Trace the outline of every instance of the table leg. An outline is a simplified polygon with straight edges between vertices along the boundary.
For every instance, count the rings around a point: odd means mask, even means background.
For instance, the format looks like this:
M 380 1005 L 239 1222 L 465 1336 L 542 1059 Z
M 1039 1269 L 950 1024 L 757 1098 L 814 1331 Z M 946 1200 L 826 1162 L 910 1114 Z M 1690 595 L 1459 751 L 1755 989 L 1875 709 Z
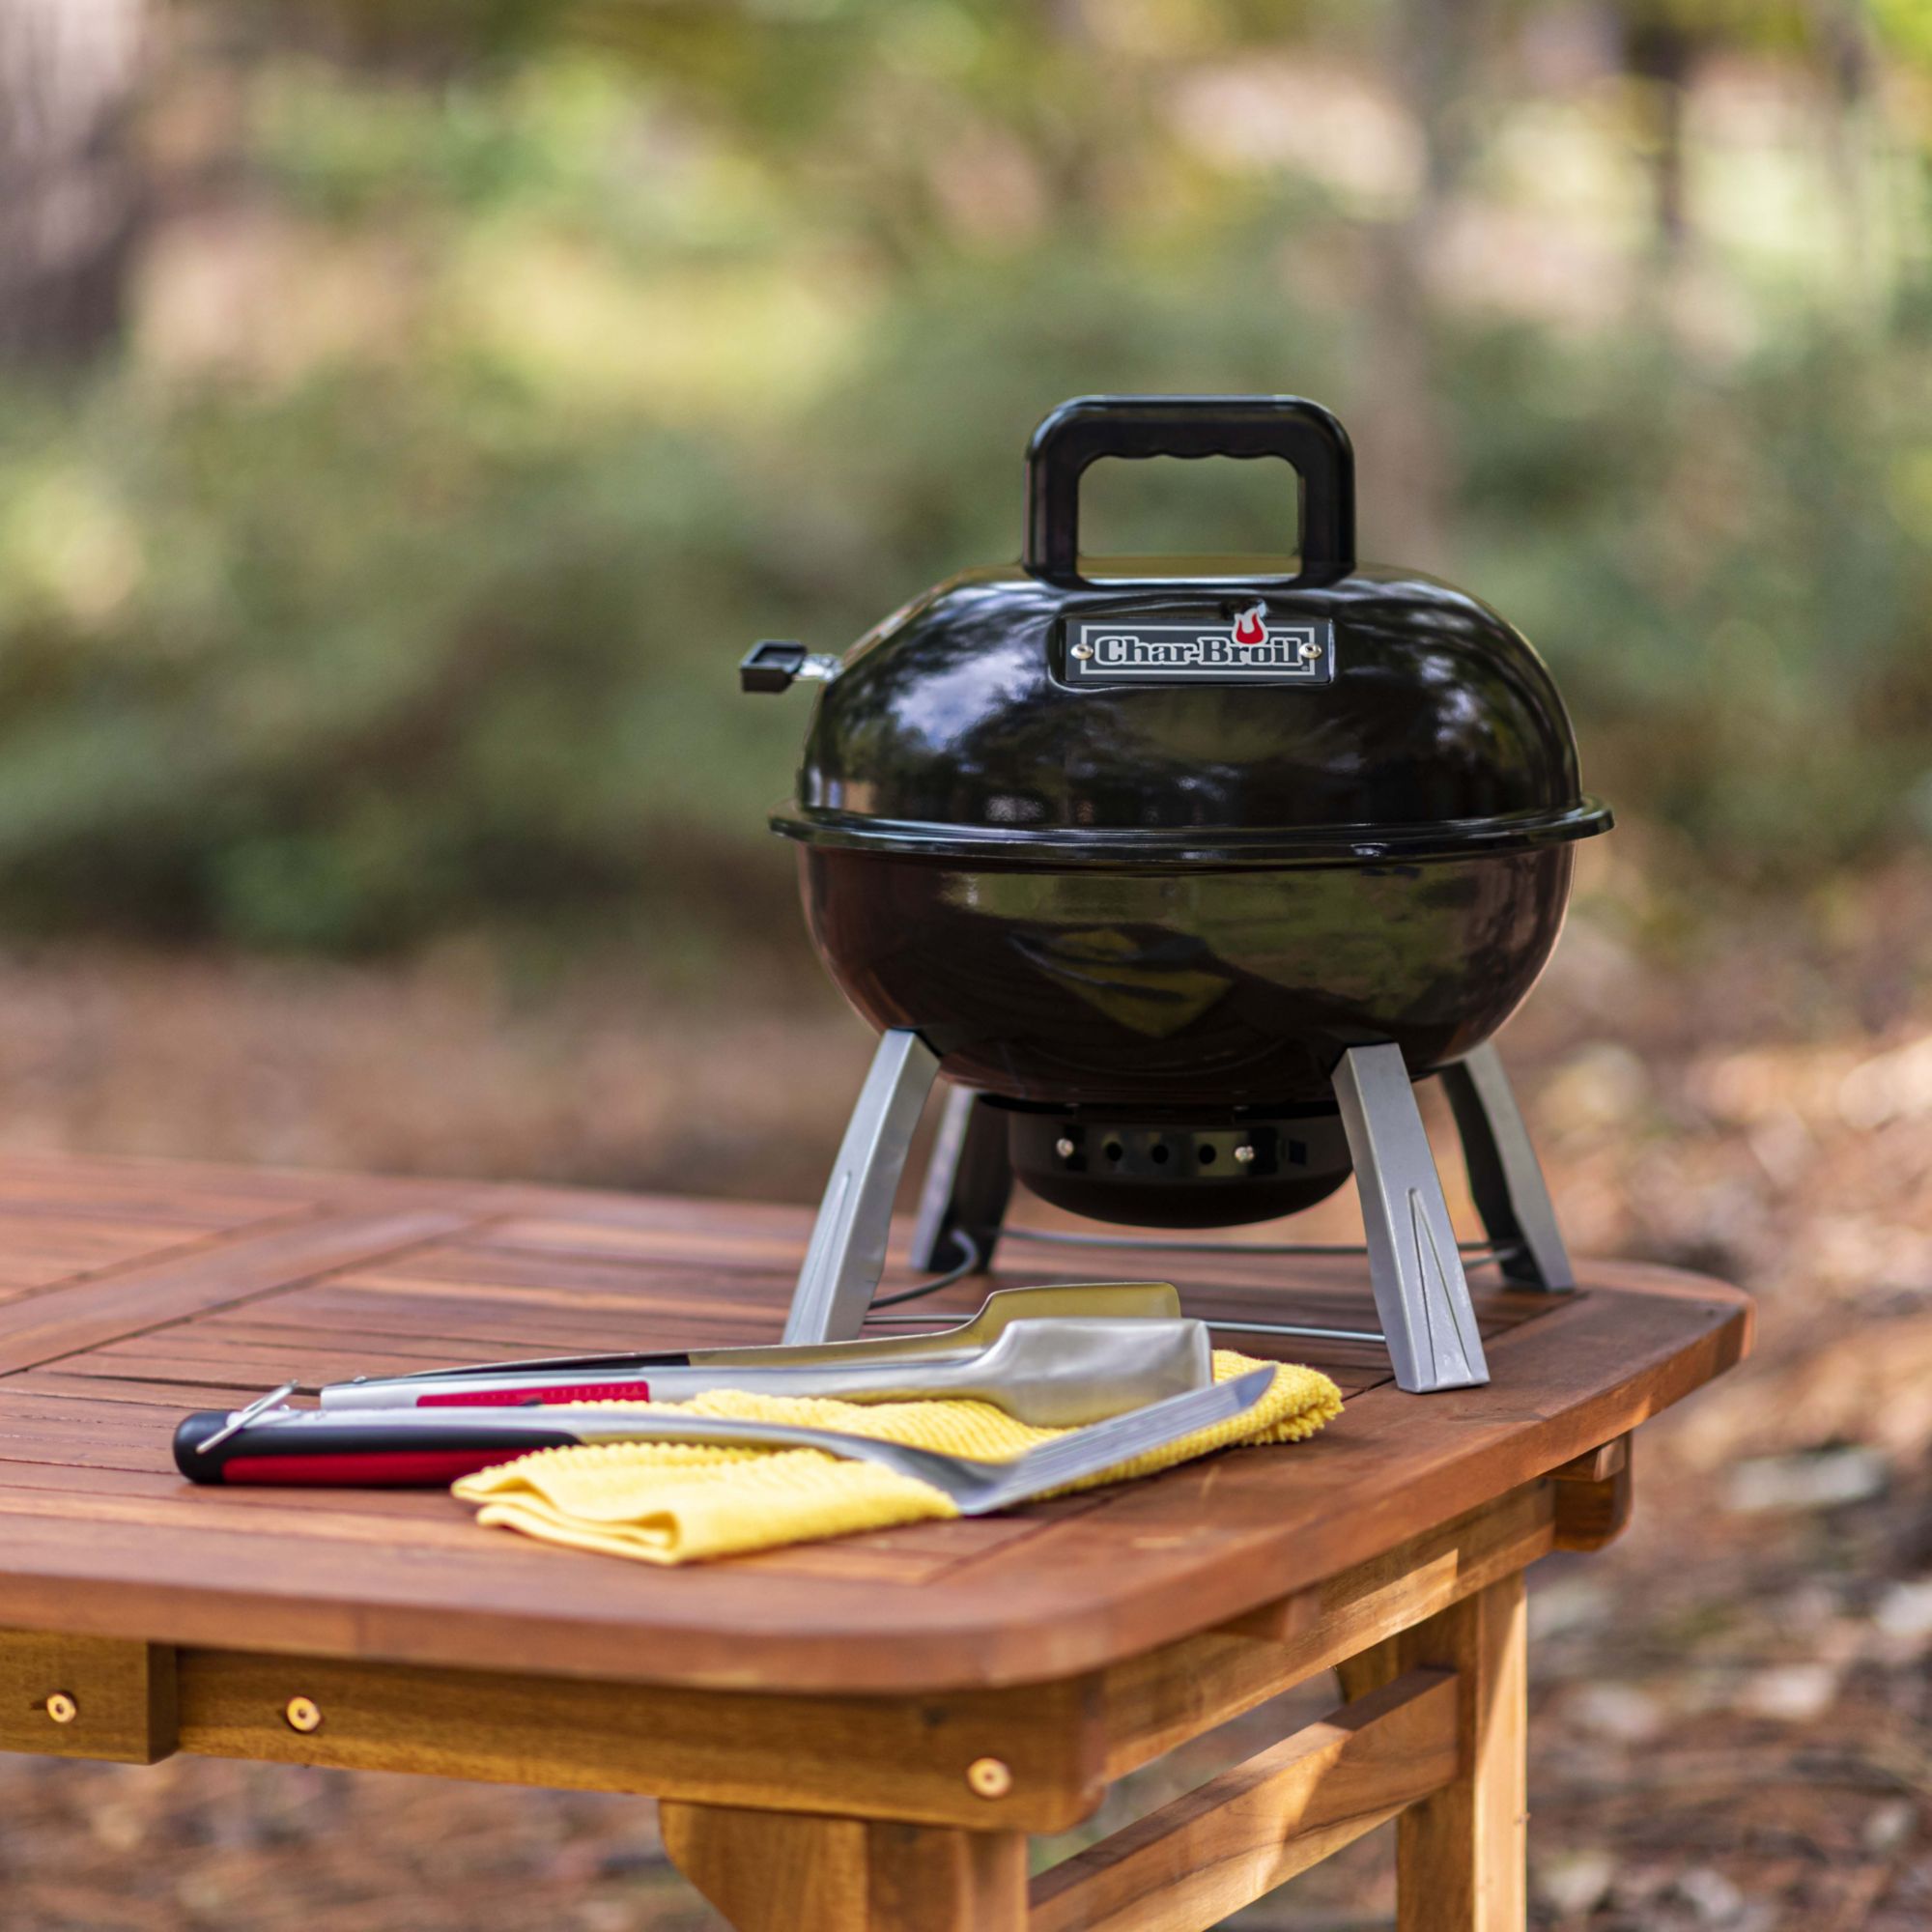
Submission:
M 1024 1932 L 1027 1914 L 1027 1836 L 1018 1832 L 978 1832 L 855 1819 L 759 1811 L 667 1801 L 660 1804 L 661 1833 L 672 1863 L 741 1932 Z
M 1399 1651 L 1405 1668 L 1425 1664 L 1456 1669 L 1459 1680 L 1459 1726 L 1463 1746 L 1461 1775 L 1441 1792 L 1404 1812 L 1398 1822 L 1398 1932 L 1522 1932 L 1526 1918 L 1526 1646 L 1524 1583 L 1520 1571 L 1471 1595 L 1400 1636 Z

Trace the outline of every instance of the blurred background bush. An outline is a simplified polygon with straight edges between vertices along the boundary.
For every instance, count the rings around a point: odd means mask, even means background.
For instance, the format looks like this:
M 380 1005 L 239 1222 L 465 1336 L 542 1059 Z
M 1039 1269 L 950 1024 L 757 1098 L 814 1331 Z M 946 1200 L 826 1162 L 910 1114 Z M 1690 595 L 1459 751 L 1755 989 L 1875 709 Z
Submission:
M 1783 884 L 1924 838 L 1932 811 L 1932 288 L 1926 261 L 1932 25 L 1914 0 L 1727 7 L 1698 0 L 1260 6 L 1236 0 L 745 0 L 732 4 L 221 5 L 213 0 L 7 0 L 0 64 L 10 205 L 0 224 L 0 913 L 13 932 L 87 931 L 332 952 L 392 950 L 476 927 L 637 936 L 686 955 L 761 923 L 777 877 L 761 810 L 785 785 L 802 708 L 736 701 L 734 659 L 765 633 L 837 649 L 928 581 L 1016 549 L 1018 451 L 1046 407 L 1089 389 L 1287 389 L 1329 401 L 1359 439 L 1367 554 L 1437 567 L 1503 608 L 1552 658 L 1577 715 L 1592 782 L 1690 847 L 1703 879 Z M 1096 503 L 1116 549 L 1276 539 L 1287 497 L 1207 471 L 1112 480 Z

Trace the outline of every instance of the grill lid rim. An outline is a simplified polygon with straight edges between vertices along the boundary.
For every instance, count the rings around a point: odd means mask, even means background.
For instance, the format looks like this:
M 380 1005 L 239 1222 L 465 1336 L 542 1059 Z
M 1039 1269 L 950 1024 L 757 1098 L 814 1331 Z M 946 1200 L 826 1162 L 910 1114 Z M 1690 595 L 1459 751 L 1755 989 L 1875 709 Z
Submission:
M 773 833 L 807 847 L 1055 867 L 1334 866 L 1474 857 L 1537 849 L 1602 835 L 1615 824 L 1610 807 L 1586 793 L 1571 806 L 1471 819 L 1444 819 L 1407 825 L 1362 824 L 1315 827 L 1006 828 L 880 818 L 867 814 L 784 803 L 767 820 Z

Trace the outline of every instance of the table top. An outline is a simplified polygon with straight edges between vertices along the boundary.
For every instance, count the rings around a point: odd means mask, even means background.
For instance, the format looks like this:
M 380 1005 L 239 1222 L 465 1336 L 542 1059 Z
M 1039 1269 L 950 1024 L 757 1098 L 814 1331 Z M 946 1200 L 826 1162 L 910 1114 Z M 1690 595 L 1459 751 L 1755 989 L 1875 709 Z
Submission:
M 235 1406 L 276 1384 L 530 1354 L 743 1343 L 776 1338 L 811 1216 L 800 1208 L 455 1182 L 388 1180 L 131 1161 L 9 1156 L 0 1166 L 0 1624 L 188 1644 L 740 1689 L 913 1692 L 1068 1677 L 1212 1626 L 1359 1563 L 1622 1434 L 1736 1362 L 1748 1344 L 1748 1298 L 1719 1282 L 1637 1264 L 1585 1264 L 1579 1291 L 1555 1296 L 1473 1284 L 1493 1378 L 1487 1388 L 1417 1397 L 1396 1390 L 1378 1347 L 1229 1337 L 1243 1349 L 1316 1362 L 1343 1385 L 1346 1412 L 1310 1443 L 1227 1452 L 1148 1481 L 973 1520 L 934 1522 L 673 1572 L 561 1550 L 479 1526 L 447 1493 L 196 1490 L 173 1470 L 169 1437 L 184 1409 Z M 1179 1281 L 1192 1313 L 1376 1327 L 1361 1260 L 1140 1256 L 1131 1271 Z M 997 1270 L 935 1296 L 933 1308 L 970 1313 L 988 1287 L 1099 1275 L 1108 1257 L 1007 1241 Z

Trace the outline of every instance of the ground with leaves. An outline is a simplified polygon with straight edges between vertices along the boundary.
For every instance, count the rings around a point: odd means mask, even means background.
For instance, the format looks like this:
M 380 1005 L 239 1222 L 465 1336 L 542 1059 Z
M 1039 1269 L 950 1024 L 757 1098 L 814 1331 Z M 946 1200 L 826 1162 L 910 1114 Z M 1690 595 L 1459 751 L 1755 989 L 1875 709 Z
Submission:
M 1600 1557 L 1551 1560 L 1533 1574 L 1535 1922 L 1547 1932 L 1913 1932 L 1932 1919 L 1926 1805 L 1932 1717 L 1932 872 L 1906 869 L 1799 902 L 1699 915 L 1646 892 L 1634 851 L 1591 874 L 1555 970 L 1509 1037 L 1576 1246 L 1703 1267 L 1747 1283 L 1761 1297 L 1760 1350 L 1747 1368 L 1643 1434 L 1635 1527 Z M 343 969 L 81 952 L 0 962 L 0 1145 L 90 1148 L 808 1196 L 864 1065 L 865 1037 L 784 942 L 739 972 L 731 1004 L 666 993 L 621 960 L 521 987 L 493 955 L 453 949 L 408 969 Z M 143 1771 L 16 1760 L 0 1767 L 0 1896 L 38 1932 L 185 1932 L 203 1927 L 320 1932 L 696 1932 L 719 1924 L 665 1865 L 640 1802 L 180 1760 Z M 1339 1932 L 1386 1924 L 1392 1900 L 1380 1833 L 1237 1921 L 1276 1932 Z M 1142 1807 L 1251 1747 L 1265 1713 L 1117 1795 L 1115 1808 Z

